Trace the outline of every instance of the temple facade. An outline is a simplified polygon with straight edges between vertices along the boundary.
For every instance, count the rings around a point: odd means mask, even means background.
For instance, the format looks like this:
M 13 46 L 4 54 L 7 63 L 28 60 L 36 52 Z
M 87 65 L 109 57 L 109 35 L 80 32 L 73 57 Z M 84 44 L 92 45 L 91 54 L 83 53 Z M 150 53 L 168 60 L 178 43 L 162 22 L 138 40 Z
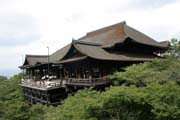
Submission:
M 116 71 L 121 71 L 123 67 L 133 64 L 137 63 L 141 63 L 147 61 L 151 61 L 158 58 L 163 59 L 158 54 L 163 53 L 167 50 L 168 46 L 159 42 L 158 42 L 144 34 L 127 25 L 124 21 L 95 31 L 89 32 L 84 36 L 76 40 L 72 40 L 72 42 L 61 49 L 50 55 L 26 55 L 24 63 L 20 68 L 26 73 L 22 80 L 20 85 L 21 85 L 25 100 L 30 104 L 41 103 L 49 105 L 55 105 L 59 104 L 60 100 L 66 97 L 68 92 L 73 92 L 79 89 L 87 87 L 93 87 L 98 89 L 102 89 L 106 86 L 110 85 L 111 83 L 107 76 L 111 74 Z

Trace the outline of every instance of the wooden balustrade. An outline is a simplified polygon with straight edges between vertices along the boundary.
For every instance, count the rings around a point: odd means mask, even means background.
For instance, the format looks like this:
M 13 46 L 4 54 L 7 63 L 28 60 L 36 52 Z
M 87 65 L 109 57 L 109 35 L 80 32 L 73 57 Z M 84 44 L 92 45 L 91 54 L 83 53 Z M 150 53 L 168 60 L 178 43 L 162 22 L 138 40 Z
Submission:
M 60 80 L 61 79 L 50 80 L 52 81 L 46 80 L 35 80 L 31 78 L 25 79 L 21 82 L 21 85 L 25 85 L 31 87 L 42 88 L 46 89 L 53 88 L 62 87 L 66 87 L 67 84 L 67 86 L 69 85 L 74 86 L 72 85 L 77 86 L 77 85 L 84 86 L 93 86 L 100 85 L 109 84 L 110 82 L 110 80 L 109 80 L 104 77 L 102 78 L 68 78 Z
M 66 84 L 67 85 L 72 85 L 70 86 L 76 85 L 80 85 L 91 86 L 98 85 L 109 84 L 110 82 L 110 80 L 102 78 L 89 78 L 91 79 L 85 78 L 68 78 Z
M 21 83 L 19 83 L 23 86 L 30 87 L 38 89 L 50 89 L 62 87 L 66 87 L 63 85 L 65 84 L 65 80 L 55 79 L 50 81 L 48 80 L 43 80 L 39 79 L 41 80 L 28 79 L 30 78 L 21 80 Z

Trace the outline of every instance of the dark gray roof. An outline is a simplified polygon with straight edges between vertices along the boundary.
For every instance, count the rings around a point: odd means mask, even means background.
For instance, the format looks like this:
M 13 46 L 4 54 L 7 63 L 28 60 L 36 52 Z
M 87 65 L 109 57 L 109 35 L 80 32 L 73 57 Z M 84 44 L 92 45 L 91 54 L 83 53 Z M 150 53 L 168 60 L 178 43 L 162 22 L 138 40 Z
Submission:
M 105 50 L 100 46 L 94 45 L 89 45 L 77 43 L 75 44 L 73 44 L 76 49 L 83 54 L 87 56 L 95 59 L 106 60 L 123 61 L 150 61 L 154 59 L 155 58 L 159 58 L 156 55 L 142 54 L 124 53 L 126 52 L 111 53 Z
M 60 49 L 51 55 L 50 56 L 50 62 L 53 62 L 61 60 L 69 50 L 71 48 L 71 44 L 69 44 L 64 47 Z
M 170 41 L 166 40 L 167 41 L 163 41 L 159 42 L 161 45 L 168 48 L 170 45 Z
M 25 67 L 32 66 L 39 64 L 47 63 L 48 61 L 48 56 L 46 55 L 26 55 L 25 60 L 23 65 L 24 67 L 27 66 Z M 21 65 L 20 67 L 22 67 Z
M 125 38 L 130 38 L 134 40 L 136 42 L 147 45 L 163 48 L 161 47 L 165 47 L 162 44 L 149 37 L 141 32 L 138 31 L 131 27 L 125 24 L 127 23 L 123 22 L 120 22 L 122 23 L 115 24 L 98 30 L 87 33 L 85 36 L 77 40 L 83 41 L 97 43 L 102 44 L 102 47 L 111 47 L 115 45 L 117 43 L 122 43 L 127 39 Z
M 101 29 L 90 32 L 89 32 L 83 37 L 82 37 L 79 39 L 77 40 L 83 41 L 97 43 L 104 45 L 106 44 L 113 43 L 119 40 L 119 39 L 123 39 L 124 35 L 125 35 L 124 28 L 124 23 L 119 23 L 114 25 L 113 25 L 106 27 L 105 27 Z

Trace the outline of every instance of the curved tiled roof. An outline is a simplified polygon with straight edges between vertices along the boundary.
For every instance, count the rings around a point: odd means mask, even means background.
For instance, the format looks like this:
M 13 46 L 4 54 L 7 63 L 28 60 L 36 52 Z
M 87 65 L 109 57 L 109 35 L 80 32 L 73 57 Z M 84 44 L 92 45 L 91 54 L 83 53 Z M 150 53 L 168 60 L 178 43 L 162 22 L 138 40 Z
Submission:
M 101 48 L 101 46 L 95 45 L 89 45 L 85 44 L 77 43 L 75 44 L 73 44 L 78 51 L 87 56 L 95 59 L 106 60 L 124 61 L 150 61 L 157 57 L 156 55 L 142 54 L 124 53 L 126 52 L 111 53 Z
M 27 65 L 25 66 L 31 66 L 35 65 L 39 63 L 47 63 L 48 61 L 48 56 L 46 55 L 26 55 L 25 60 L 23 66 Z
M 25 60 L 23 65 L 25 68 L 25 66 L 27 67 L 34 66 L 38 64 L 43 64 L 48 63 L 48 55 L 26 55 Z M 49 56 L 49 62 L 52 63 L 53 63 L 62 59 L 64 56 L 69 50 L 71 46 L 71 44 L 69 44 L 67 45 L 54 53 Z M 22 66 L 19 67 L 22 68 Z
M 127 23 L 123 22 L 120 22 L 122 23 L 115 24 L 98 30 L 87 33 L 84 37 L 82 37 L 79 39 L 78 40 L 82 41 L 98 43 L 102 44 L 102 47 L 106 48 L 107 47 L 111 47 L 115 45 L 117 43 L 123 43 L 128 37 L 132 39 L 136 42 L 147 45 L 163 48 L 167 46 L 164 46 L 160 43 L 151 38 L 139 31 L 125 24 Z
M 64 47 L 60 49 L 51 55 L 50 56 L 50 62 L 53 62 L 61 60 L 69 50 L 71 48 L 71 44 L 69 44 Z
M 130 61 L 149 61 L 157 57 L 156 55 L 142 54 L 138 53 L 135 54 L 131 53 L 127 53 L 120 51 L 117 52 L 119 53 L 111 53 L 105 50 L 104 48 L 110 48 L 116 45 L 116 44 L 120 44 L 124 42 L 129 38 L 134 42 L 145 45 L 149 46 L 153 46 L 154 47 L 159 49 L 157 50 L 166 50 L 168 46 L 164 43 L 158 42 L 144 34 L 127 25 L 126 25 L 125 21 L 120 23 L 116 24 L 97 30 L 88 33 L 83 37 L 79 38 L 78 40 L 74 40 L 69 44 L 49 56 L 51 64 L 52 63 L 59 63 L 63 60 L 64 56 L 66 56 L 72 47 L 84 55 L 95 59 L 106 60 Z M 29 66 L 35 65 L 38 63 L 47 63 L 48 61 L 48 56 L 36 55 L 26 55 L 26 59 L 24 65 L 31 65 Z M 76 58 L 77 61 L 80 58 Z M 74 60 L 73 58 L 71 61 Z
M 125 34 L 124 29 L 124 22 L 120 23 L 113 25 L 97 30 L 87 33 L 85 36 L 77 40 L 83 41 L 97 43 L 99 43 L 103 45 L 111 43 L 111 44 L 119 40 L 124 38 Z

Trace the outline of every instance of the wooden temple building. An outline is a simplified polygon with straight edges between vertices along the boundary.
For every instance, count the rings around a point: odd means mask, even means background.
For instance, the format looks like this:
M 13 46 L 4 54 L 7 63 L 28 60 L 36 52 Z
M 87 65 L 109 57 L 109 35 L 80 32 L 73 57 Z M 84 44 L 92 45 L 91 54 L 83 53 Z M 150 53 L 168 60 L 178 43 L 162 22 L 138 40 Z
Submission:
M 50 55 L 26 55 L 24 63 L 20 68 L 24 70 L 26 75 L 23 78 L 20 85 L 21 85 L 25 100 L 30 104 L 41 103 L 49 105 L 55 105 L 59 104 L 59 101 L 67 96 L 67 92 L 72 91 L 86 87 L 95 87 L 99 88 L 110 85 L 111 81 L 107 79 L 107 76 L 113 73 L 113 72 L 121 70 L 121 68 L 132 64 L 137 63 L 148 61 L 151 61 L 156 58 L 160 58 L 159 53 L 163 53 L 167 50 L 167 46 L 156 41 L 144 34 L 127 25 L 124 21 L 95 31 L 89 32 L 83 37 L 77 40 L 72 40 L 72 42 L 61 49 Z

